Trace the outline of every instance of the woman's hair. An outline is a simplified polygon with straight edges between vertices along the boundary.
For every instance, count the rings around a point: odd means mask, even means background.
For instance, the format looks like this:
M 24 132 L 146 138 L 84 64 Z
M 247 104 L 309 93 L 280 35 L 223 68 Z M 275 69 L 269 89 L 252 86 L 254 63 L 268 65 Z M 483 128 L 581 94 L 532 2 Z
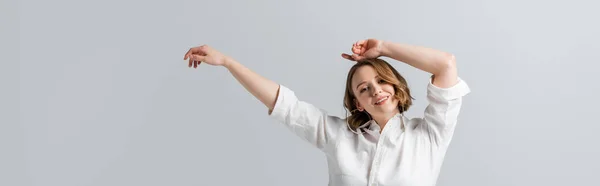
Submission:
M 355 101 L 356 97 L 353 92 L 352 85 L 352 79 L 357 69 L 363 66 L 369 65 L 374 68 L 377 73 L 384 82 L 392 85 L 395 91 L 395 95 L 392 96 L 398 100 L 398 108 L 400 113 L 406 112 L 412 104 L 412 98 L 406 80 L 387 62 L 378 58 L 373 58 L 359 61 L 351 67 L 348 73 L 346 84 L 346 89 L 344 99 L 344 106 L 351 114 L 346 118 L 351 130 L 356 131 L 359 126 L 371 120 L 370 115 L 365 111 L 360 111 L 357 109 Z

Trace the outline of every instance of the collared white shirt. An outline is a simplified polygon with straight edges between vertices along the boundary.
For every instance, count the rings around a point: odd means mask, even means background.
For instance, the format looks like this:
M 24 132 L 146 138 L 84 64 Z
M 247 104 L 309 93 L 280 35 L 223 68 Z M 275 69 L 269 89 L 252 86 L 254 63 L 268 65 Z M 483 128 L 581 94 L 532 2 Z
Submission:
M 435 185 L 448 147 L 453 135 L 462 103 L 462 97 L 470 92 L 468 85 L 459 77 L 458 83 L 448 88 L 441 88 L 433 85 L 430 78 L 427 88 L 427 95 L 428 105 L 425 110 L 422 118 L 407 118 L 400 113 L 389 120 L 381 133 L 379 125 L 372 120 L 363 125 L 362 132 L 356 133 L 349 129 L 346 118 L 330 115 L 325 111 L 311 104 L 298 99 L 293 92 L 285 86 L 281 85 L 274 108 L 269 116 L 283 124 L 295 134 L 326 154 L 329 172 L 329 186 L 369 185 L 388 186 L 419 186 L 424 185 L 431 186 Z

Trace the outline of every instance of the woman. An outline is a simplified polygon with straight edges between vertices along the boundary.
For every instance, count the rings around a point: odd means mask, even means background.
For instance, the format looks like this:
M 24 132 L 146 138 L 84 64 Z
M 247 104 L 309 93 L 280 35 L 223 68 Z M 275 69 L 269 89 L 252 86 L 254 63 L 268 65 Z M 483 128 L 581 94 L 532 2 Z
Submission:
M 471 91 L 466 83 L 458 77 L 454 55 L 428 48 L 389 42 L 373 39 L 368 39 L 353 43 L 352 50 L 353 54 L 342 54 L 343 58 L 357 62 L 348 72 L 344 104 L 350 115 L 344 118 L 333 116 L 309 103 L 299 100 L 291 90 L 255 73 L 232 58 L 221 53 L 206 45 L 189 49 L 183 60 L 189 60 L 189 67 L 197 68 L 199 64 L 206 63 L 227 68 L 236 79 L 253 95 L 269 108 L 269 116 L 282 123 L 297 135 L 325 153 L 328 161 L 330 185 L 435 185 L 447 149 L 452 138 L 461 106 L 463 96 Z M 432 74 L 427 87 L 428 104 L 422 118 L 406 118 L 403 114 L 412 105 L 412 98 L 405 79 L 388 63 L 377 57 L 385 56 L 402 62 Z

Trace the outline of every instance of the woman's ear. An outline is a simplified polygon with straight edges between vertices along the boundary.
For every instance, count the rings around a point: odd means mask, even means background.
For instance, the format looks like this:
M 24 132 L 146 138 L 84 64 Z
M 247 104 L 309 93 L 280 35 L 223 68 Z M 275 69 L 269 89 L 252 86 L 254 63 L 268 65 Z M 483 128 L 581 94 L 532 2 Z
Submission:
M 362 112 L 363 110 L 364 112 L 364 108 L 361 107 L 360 104 L 357 99 L 354 99 L 355 104 L 358 110 Z

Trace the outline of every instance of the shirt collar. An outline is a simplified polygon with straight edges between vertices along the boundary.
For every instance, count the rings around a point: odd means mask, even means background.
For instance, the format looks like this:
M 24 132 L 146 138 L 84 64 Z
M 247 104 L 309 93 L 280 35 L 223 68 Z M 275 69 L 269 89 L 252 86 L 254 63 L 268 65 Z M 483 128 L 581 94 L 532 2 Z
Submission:
M 379 125 L 374 121 L 376 120 L 371 120 L 366 123 L 370 123 L 367 125 L 365 125 L 358 128 L 367 127 L 368 130 L 375 131 L 380 131 L 381 129 Z M 400 113 L 398 113 L 393 116 L 393 117 L 389 119 L 388 123 L 385 125 L 387 126 L 392 123 L 398 122 L 398 119 L 402 119 L 402 116 L 404 116 Z

